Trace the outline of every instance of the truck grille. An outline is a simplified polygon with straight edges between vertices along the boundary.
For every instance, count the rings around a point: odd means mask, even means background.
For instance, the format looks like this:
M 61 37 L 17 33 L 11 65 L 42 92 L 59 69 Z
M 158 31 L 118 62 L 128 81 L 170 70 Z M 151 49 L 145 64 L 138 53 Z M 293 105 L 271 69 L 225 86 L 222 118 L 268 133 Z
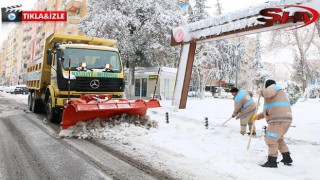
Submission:
M 75 81 L 75 83 L 72 89 L 76 91 L 82 91 L 101 92 L 123 92 L 124 90 L 123 78 L 96 78 L 84 77 L 77 77 Z M 99 87 L 95 88 L 92 88 L 90 84 L 93 80 L 98 80 L 99 82 Z

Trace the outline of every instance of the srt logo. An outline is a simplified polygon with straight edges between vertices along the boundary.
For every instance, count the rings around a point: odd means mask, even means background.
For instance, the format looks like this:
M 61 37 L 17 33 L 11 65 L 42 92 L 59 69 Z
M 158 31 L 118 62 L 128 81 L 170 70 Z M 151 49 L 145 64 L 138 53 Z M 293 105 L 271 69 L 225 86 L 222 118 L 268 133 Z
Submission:
M 96 89 L 100 86 L 100 83 L 98 79 L 95 79 L 91 81 L 90 84 L 91 88 Z
M 286 5 L 288 6 L 284 6 L 284 8 L 270 8 L 264 9 L 260 11 L 260 15 L 264 16 L 269 18 L 259 18 L 256 20 L 263 22 L 265 22 L 265 26 L 271 26 L 275 24 L 275 23 L 284 24 L 291 21 L 294 23 L 300 22 L 304 22 L 305 23 L 301 26 L 294 28 L 295 29 L 303 27 L 308 25 L 316 21 L 319 17 L 319 13 L 314 9 L 308 7 L 295 5 Z M 298 8 L 303 10 L 307 10 L 309 12 L 303 11 L 298 11 L 294 12 L 290 17 L 289 13 L 291 12 L 283 11 L 281 10 L 286 8 Z M 282 16 L 277 13 L 281 13 L 282 11 Z

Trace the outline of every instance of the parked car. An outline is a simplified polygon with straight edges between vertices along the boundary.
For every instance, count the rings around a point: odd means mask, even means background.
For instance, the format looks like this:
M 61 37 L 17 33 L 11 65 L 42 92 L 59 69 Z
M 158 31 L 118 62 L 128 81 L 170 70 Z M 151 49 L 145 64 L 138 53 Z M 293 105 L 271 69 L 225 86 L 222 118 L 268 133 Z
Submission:
M 0 86 L 0 92 L 1 92 L 5 91 L 6 87 L 7 86 Z
M 28 88 L 26 87 L 16 87 L 14 90 L 14 94 L 28 94 Z
M 217 87 L 217 91 L 214 96 L 216 98 L 225 98 L 232 99 L 233 97 L 231 93 L 225 91 L 225 89 L 221 87 Z
M 14 88 L 15 90 L 16 86 L 7 86 L 4 91 L 7 93 L 13 94 L 14 92 Z

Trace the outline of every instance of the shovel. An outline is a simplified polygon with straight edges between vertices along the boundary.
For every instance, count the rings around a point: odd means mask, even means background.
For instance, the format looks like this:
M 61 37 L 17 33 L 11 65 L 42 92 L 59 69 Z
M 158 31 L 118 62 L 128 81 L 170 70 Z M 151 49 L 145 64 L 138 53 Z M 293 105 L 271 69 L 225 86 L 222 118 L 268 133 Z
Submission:
M 248 151 L 251 142 L 252 136 L 252 134 L 254 130 L 255 125 L 254 127 L 255 121 L 253 121 L 252 125 L 252 129 L 250 131 L 250 137 L 247 145 L 247 149 Z M 259 106 L 261 95 L 259 95 L 256 109 L 254 115 L 258 114 L 257 113 L 258 108 Z
M 229 119 L 224 122 L 221 126 L 224 126 L 228 121 L 232 119 L 232 117 L 229 118 Z

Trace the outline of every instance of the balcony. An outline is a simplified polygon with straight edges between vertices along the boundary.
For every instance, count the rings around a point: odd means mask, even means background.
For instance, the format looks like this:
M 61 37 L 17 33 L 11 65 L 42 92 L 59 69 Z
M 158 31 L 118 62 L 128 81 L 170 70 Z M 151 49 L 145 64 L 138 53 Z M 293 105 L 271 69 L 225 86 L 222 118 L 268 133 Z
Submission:
M 43 56 L 43 52 L 42 48 L 38 48 L 35 53 L 35 57 L 38 58 Z
M 41 52 L 44 50 L 40 47 L 36 49 L 36 55 L 41 53 Z
M 42 40 L 41 38 L 40 45 L 42 48 L 43 48 L 45 44 L 45 38 L 43 38 Z
M 74 12 L 74 13 L 78 11 L 82 6 L 83 5 L 83 1 L 81 0 L 68 0 L 66 4 L 66 10 L 70 12 Z
M 31 55 L 30 52 L 26 52 L 26 50 L 22 55 L 23 59 L 28 59 L 26 60 L 30 59 Z
M 40 32 L 41 33 L 39 33 L 36 35 L 37 41 L 41 41 L 44 37 L 44 34 Z
M 30 48 L 30 47 L 26 45 L 27 46 L 23 46 L 22 49 L 23 52 L 29 52 Z
M 81 17 L 79 16 L 75 16 L 71 15 L 69 16 L 68 17 L 67 22 L 71 24 L 79 24 L 81 20 Z

